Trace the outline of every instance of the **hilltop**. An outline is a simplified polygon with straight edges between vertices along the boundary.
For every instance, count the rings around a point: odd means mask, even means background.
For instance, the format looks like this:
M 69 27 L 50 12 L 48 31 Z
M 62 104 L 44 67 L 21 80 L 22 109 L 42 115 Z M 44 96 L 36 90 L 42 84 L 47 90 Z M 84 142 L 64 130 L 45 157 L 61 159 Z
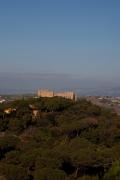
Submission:
M 120 118 L 114 111 L 95 105 L 84 99 L 80 99 L 74 103 L 74 101 L 58 97 L 51 98 L 41 98 L 35 99 L 31 98 L 20 100 L 16 100 L 7 104 L 0 105 L 0 177 L 4 180 L 54 180 L 102 180 L 111 180 L 120 178 Z

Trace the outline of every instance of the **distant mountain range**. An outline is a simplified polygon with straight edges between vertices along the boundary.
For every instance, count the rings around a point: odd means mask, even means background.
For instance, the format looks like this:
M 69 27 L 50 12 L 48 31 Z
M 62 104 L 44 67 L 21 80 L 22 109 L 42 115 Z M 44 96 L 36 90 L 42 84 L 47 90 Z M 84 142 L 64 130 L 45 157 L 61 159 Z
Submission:
M 117 82 L 113 82 L 102 80 L 98 80 L 94 78 L 85 78 L 85 79 L 78 76 L 71 75 L 65 74 L 50 74 L 45 73 L 33 74 L 31 73 L 27 74 L 17 73 L 19 74 L 5 73 L 0 73 L 0 94 L 6 94 L 25 93 L 36 93 L 37 89 L 41 88 L 43 89 L 45 88 L 57 91 L 63 91 L 70 90 L 74 91 L 79 95 L 97 95 L 116 96 L 120 96 L 120 84 Z
M 110 87 L 112 88 L 108 87 L 109 88 L 104 87 L 102 88 L 96 88 L 90 89 L 92 88 L 85 89 L 81 89 L 77 91 L 79 95 L 84 95 L 99 96 L 120 96 L 120 87 Z

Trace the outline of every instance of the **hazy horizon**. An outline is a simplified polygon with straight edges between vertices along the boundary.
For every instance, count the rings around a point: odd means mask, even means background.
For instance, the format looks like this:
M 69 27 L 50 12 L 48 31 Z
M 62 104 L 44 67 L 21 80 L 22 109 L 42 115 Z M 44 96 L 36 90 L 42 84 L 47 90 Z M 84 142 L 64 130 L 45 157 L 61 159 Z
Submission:
M 102 80 L 94 77 L 95 78 L 84 78 L 77 74 L 78 75 L 73 74 L 69 74 L 51 73 L 0 73 L 0 84 L 3 86 L 0 86 L 0 94 L 4 94 L 31 93 L 36 93 L 38 89 L 48 89 L 58 91 L 66 91 L 71 90 L 81 95 L 120 95 L 120 93 L 118 93 L 118 90 L 120 90 L 120 85 L 118 81 L 113 81 L 115 82 L 104 80 L 106 79 Z M 114 93 L 113 90 L 114 89 L 117 89 L 117 92 L 114 90 Z

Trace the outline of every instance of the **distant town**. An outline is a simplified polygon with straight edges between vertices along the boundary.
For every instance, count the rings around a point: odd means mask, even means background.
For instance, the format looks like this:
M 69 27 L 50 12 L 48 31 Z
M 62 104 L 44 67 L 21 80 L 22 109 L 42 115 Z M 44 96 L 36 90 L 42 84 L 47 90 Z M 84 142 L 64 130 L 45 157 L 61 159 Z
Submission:
M 120 115 L 120 96 L 116 97 L 112 96 L 86 96 L 86 98 L 87 100 L 93 102 L 91 103 L 95 104 L 99 106 L 102 106 L 107 108 L 114 109 L 117 113 L 118 114 Z

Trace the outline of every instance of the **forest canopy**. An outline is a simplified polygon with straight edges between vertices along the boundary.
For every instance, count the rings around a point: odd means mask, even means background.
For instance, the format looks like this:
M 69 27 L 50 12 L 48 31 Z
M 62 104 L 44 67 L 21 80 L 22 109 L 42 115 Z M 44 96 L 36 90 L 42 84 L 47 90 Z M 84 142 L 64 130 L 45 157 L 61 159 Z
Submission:
M 114 111 L 94 105 L 90 102 L 84 99 L 80 99 L 76 102 L 62 98 L 55 97 L 53 98 L 45 98 L 17 100 L 7 104 L 0 105 L 0 180 L 66 180 L 103 180 L 116 180 L 120 179 L 120 118 Z

